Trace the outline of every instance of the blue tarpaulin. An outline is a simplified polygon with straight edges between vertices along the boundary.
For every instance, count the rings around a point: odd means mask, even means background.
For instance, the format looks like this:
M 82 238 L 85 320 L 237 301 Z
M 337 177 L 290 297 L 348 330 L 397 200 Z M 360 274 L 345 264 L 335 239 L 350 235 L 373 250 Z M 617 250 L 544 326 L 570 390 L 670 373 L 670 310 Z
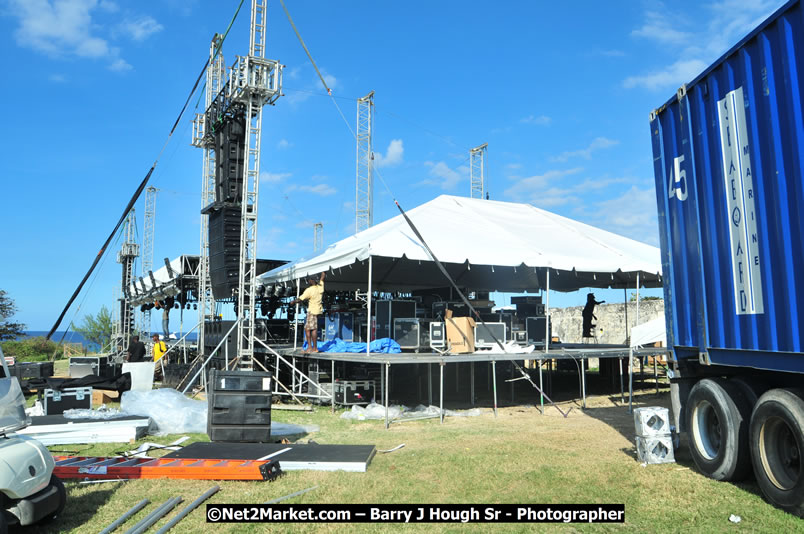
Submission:
M 337 339 L 325 342 L 318 342 L 318 352 L 341 353 L 366 353 L 366 344 L 362 342 L 346 342 L 341 339 Z M 397 342 L 390 338 L 381 338 L 372 341 L 370 345 L 370 353 L 401 353 L 401 347 Z M 306 340 L 302 348 L 307 349 Z

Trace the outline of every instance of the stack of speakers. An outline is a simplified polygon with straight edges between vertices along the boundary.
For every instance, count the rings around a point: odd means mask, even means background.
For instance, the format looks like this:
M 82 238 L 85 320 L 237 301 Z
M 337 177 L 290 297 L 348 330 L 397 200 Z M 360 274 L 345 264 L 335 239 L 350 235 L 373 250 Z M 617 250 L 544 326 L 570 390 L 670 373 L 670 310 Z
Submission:
M 243 111 L 238 111 L 215 130 L 215 203 L 203 210 L 209 214 L 209 260 L 210 276 L 213 296 L 217 300 L 233 298 L 233 291 L 238 287 L 240 253 L 241 249 L 241 218 L 245 172 L 246 142 L 246 120 Z
M 221 127 L 215 136 L 216 172 L 216 198 L 217 202 L 236 203 L 241 203 L 243 199 L 243 188 L 245 171 L 244 167 L 246 150 L 245 127 L 245 118 L 242 113 L 238 113 Z
M 271 426 L 272 376 L 270 372 L 252 372 L 217 370 L 211 370 L 208 388 L 208 411 L 207 432 L 211 441 L 236 442 L 270 442 Z
M 209 213 L 209 259 L 210 275 L 213 296 L 217 300 L 233 297 L 233 291 L 238 285 L 240 248 L 241 244 L 241 207 L 223 207 Z

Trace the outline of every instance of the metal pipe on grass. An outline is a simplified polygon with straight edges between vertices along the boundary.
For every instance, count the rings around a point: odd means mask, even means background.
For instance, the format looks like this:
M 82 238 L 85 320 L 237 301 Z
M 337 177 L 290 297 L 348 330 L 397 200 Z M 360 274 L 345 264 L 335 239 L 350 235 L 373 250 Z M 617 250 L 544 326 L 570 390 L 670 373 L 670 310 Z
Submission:
M 180 521 L 207 499 L 219 491 L 220 487 L 216 484 L 182 510 L 172 519 L 160 529 L 157 532 L 157 534 L 163 534 L 167 532 Z
M 316 489 L 320 486 L 317 485 L 312 487 L 301 490 L 272 500 L 266 502 L 263 504 L 275 504 L 283 501 L 303 494 Z
M 168 513 L 178 504 L 184 499 L 180 496 L 178 497 L 170 498 L 164 503 L 145 517 L 124 534 L 140 534 L 145 531 L 151 526 Z
M 105 528 L 100 534 L 108 534 L 112 532 L 125 522 L 132 516 L 138 512 L 148 504 L 150 503 L 149 499 L 144 499 L 138 503 L 131 508 L 120 517 Z

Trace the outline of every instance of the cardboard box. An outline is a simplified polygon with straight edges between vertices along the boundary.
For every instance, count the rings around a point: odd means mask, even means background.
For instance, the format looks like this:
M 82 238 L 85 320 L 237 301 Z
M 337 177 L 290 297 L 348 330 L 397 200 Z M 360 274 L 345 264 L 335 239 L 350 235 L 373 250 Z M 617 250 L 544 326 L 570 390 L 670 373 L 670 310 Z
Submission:
M 120 402 L 120 396 L 117 391 L 97 390 L 93 389 L 92 394 L 92 405 L 97 407 L 101 405 L 113 402 Z
M 447 340 L 451 353 L 471 353 L 475 352 L 474 339 L 475 320 L 469 317 L 451 317 L 448 312 L 445 320 Z

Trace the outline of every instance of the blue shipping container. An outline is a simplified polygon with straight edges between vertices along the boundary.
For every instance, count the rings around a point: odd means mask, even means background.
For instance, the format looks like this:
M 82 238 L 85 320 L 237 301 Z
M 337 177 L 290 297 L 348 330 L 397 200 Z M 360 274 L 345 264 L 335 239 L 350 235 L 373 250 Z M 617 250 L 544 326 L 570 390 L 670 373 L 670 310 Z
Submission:
M 663 267 L 668 343 L 677 358 L 696 357 L 708 363 L 782 371 L 803 372 L 804 290 L 804 273 L 804 231 L 801 214 L 804 198 L 804 12 L 798 0 L 784 6 L 659 109 L 650 114 Z

